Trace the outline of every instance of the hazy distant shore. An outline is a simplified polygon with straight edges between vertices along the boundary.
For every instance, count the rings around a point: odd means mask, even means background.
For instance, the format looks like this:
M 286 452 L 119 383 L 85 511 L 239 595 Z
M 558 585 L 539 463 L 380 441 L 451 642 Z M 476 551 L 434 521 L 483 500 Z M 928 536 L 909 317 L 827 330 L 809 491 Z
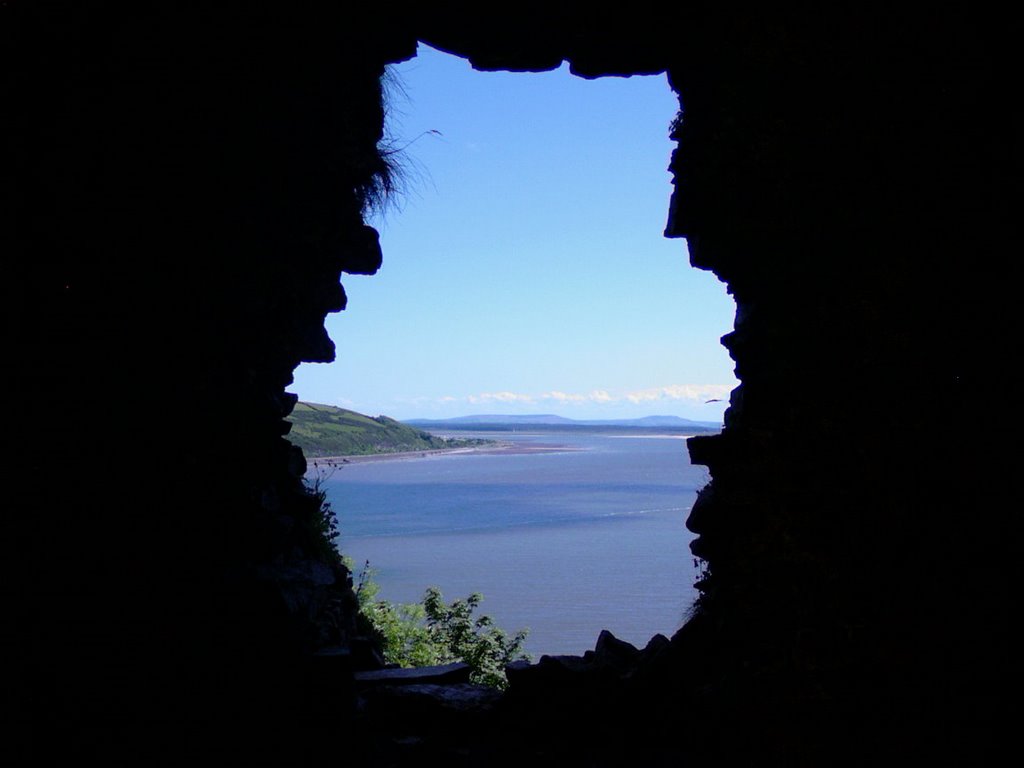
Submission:
M 691 432 L 680 434 L 666 434 L 662 433 L 648 434 L 607 435 L 607 437 L 617 439 L 668 439 L 685 440 L 705 433 L 699 433 Z
M 307 457 L 307 464 L 310 469 L 318 469 L 321 465 L 329 468 L 348 464 L 399 460 L 410 460 L 435 456 L 459 454 L 497 454 L 508 455 L 545 453 L 582 450 L 565 445 L 532 443 L 525 444 L 502 441 L 497 441 L 485 445 L 372 454 Z

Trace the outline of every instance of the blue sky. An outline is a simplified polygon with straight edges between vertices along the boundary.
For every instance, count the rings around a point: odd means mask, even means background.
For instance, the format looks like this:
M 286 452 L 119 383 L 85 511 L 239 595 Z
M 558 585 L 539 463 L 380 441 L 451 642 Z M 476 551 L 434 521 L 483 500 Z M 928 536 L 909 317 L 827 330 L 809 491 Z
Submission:
M 572 418 L 625 418 L 653 414 L 671 414 L 702 420 L 719 420 L 726 403 L 704 404 L 707 399 L 724 398 L 735 384 L 732 363 L 718 338 L 732 329 L 734 304 L 715 275 L 689 267 L 685 241 L 663 238 L 670 191 L 668 126 L 679 106 L 664 76 L 584 80 L 570 75 L 567 66 L 550 73 L 479 73 L 461 60 L 421 45 L 417 58 L 394 67 L 400 87 L 391 87 L 388 128 L 406 169 L 405 189 L 389 210 L 369 221 L 380 230 L 385 263 L 375 277 L 344 276 L 349 308 L 327 318 L 327 328 L 339 351 L 336 363 L 300 365 L 291 390 L 307 401 L 335 404 L 378 416 L 439 418 L 476 413 L 555 413 Z

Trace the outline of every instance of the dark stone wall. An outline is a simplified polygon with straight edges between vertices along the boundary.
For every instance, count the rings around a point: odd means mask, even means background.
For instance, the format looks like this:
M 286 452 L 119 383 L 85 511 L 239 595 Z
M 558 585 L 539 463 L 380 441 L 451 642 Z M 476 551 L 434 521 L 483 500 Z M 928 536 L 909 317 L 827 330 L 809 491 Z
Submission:
M 1010 656 L 1006 631 L 1011 535 L 1006 508 L 995 501 L 1005 465 L 995 441 L 1006 424 L 977 418 L 1001 368 L 1009 320 L 1013 133 L 1005 86 L 1010 59 L 1004 25 L 979 13 L 733 12 L 691 3 L 671 15 L 422 9 L 385 19 L 334 8 L 293 10 L 267 3 L 232 11 L 94 5 L 72 8 L 13 2 L 0 7 L 0 65 L 5 113 L 0 203 L 9 215 L 2 232 L 8 461 L 4 465 L 5 602 L 13 629 L 4 639 L 24 755 L 38 761 L 56 752 L 151 761 L 197 755 L 200 736 L 217 735 L 213 755 L 293 763 L 331 757 L 342 741 L 359 751 L 342 653 L 332 656 L 339 687 L 327 691 L 310 655 L 323 646 L 345 646 L 353 632 L 348 573 L 318 546 L 319 500 L 300 484 L 305 460 L 285 439 L 291 372 L 300 361 L 330 361 L 335 351 L 321 320 L 346 304 L 339 273 L 375 271 L 381 255 L 360 214 L 387 186 L 387 165 L 375 149 L 383 121 L 379 80 L 385 64 L 412 55 L 416 38 L 469 58 L 480 69 L 542 70 L 567 60 L 584 77 L 667 71 L 683 105 L 666 234 L 688 240 L 692 263 L 726 279 L 738 303 L 736 330 L 725 338 L 740 379 L 722 436 L 691 440 L 690 453 L 713 474 L 689 520 L 708 568 L 699 614 L 666 646 L 656 645 L 625 683 L 601 678 L 577 689 L 558 676 L 512 700 L 477 753 L 519 762 L 558 754 L 561 764 L 611 764 L 639 751 L 653 758 L 819 765 L 890 755 L 971 761 L 995 740 L 998 691 Z M 566 727 L 575 712 L 591 717 L 588 728 Z
M 669 235 L 688 237 L 692 262 L 725 278 L 738 303 L 735 331 L 724 338 L 743 384 L 734 392 L 722 436 L 690 440 L 691 457 L 710 467 L 713 479 L 690 516 L 688 526 L 701 535 L 692 548 L 710 565 L 703 587 L 702 617 L 727 668 L 748 670 L 723 706 L 732 716 L 754 724 L 754 747 L 786 754 L 855 743 L 855 753 L 973 762 L 984 752 L 1007 659 L 1001 545 L 1009 527 L 1005 512 L 976 481 L 995 454 L 988 424 L 973 399 L 996 358 L 989 343 L 985 305 L 1001 301 L 976 263 L 998 263 L 1008 235 L 1004 190 L 1012 140 L 999 97 L 1000 71 L 990 33 L 976 18 L 951 14 L 878 16 L 862 11 L 716 18 L 716 37 L 690 36 L 669 72 L 684 105 Z M 962 566 L 987 549 L 983 564 L 968 576 Z
M 171 7 L 11 3 L 2 8 L 5 125 L 3 149 L 4 257 L 5 372 L 13 389 L 7 431 L 15 455 L 5 468 L 5 536 L 13 556 L 5 590 L 16 630 L 5 653 L 21 683 L 4 687 L 25 722 L 26 751 L 40 761 L 57 751 L 142 762 L 187 760 L 207 737 L 237 759 L 298 760 L 317 740 L 298 735 L 318 722 L 304 678 L 309 653 L 321 646 L 348 642 L 354 619 L 348 573 L 322 545 L 320 499 L 303 487 L 304 457 L 284 437 L 294 397 L 284 394 L 299 361 L 331 361 L 335 353 L 322 318 L 346 306 L 340 273 L 373 273 L 381 261 L 375 232 L 362 224 L 361 212 L 388 189 L 387 166 L 375 147 L 382 134 L 381 76 L 386 61 L 412 55 L 414 41 L 372 25 L 353 24 L 341 9 L 293 11 L 271 4 L 187 12 Z

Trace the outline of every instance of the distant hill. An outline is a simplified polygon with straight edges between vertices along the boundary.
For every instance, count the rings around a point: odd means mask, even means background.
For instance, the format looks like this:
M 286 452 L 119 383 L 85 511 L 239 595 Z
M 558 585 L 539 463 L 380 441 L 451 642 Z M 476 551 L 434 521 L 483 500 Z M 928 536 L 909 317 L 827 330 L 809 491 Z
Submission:
M 335 406 L 298 402 L 288 420 L 293 424 L 287 438 L 301 448 L 307 457 L 366 455 L 373 454 L 431 450 L 477 445 L 487 442 L 482 440 L 440 438 L 385 416 L 371 417 Z
M 468 429 L 485 427 L 492 428 L 507 426 L 558 427 L 664 428 L 691 429 L 699 431 L 721 430 L 721 423 L 696 421 L 674 416 L 650 416 L 634 419 L 606 420 L 576 420 L 549 414 L 527 415 L 488 415 L 473 415 L 440 420 L 416 419 L 407 420 L 403 423 L 425 428 Z
M 721 428 L 721 423 L 717 422 L 696 421 L 671 415 L 653 415 L 635 419 L 598 421 L 583 421 L 579 423 L 590 425 L 625 426 L 650 427 L 684 427 Z

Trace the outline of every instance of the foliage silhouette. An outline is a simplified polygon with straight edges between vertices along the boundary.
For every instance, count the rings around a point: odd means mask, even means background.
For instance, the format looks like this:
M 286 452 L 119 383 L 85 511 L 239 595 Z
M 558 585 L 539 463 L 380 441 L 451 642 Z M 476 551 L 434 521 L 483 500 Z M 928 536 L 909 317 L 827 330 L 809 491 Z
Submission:
M 427 588 L 421 603 L 399 604 L 378 600 L 379 586 L 373 579 L 374 572 L 367 561 L 361 570 L 356 590 L 361 612 L 381 638 L 386 661 L 404 667 L 424 666 L 460 662 L 468 664 L 472 669 L 470 681 L 504 689 L 507 685 L 504 667 L 515 660 L 530 660 L 522 648 L 529 630 L 523 629 L 510 636 L 506 631 L 496 626 L 488 615 L 473 616 L 483 599 L 481 593 L 474 593 L 465 598 L 446 603 L 440 590 L 432 586 Z

